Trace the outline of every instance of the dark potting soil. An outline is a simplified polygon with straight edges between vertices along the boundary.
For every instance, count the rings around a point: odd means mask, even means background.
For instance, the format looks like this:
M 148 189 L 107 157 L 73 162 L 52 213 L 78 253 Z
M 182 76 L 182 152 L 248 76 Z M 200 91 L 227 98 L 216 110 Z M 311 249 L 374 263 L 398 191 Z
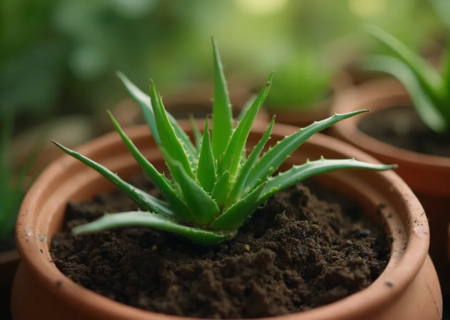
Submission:
M 384 270 L 388 260 L 389 248 L 382 228 L 365 219 L 358 204 L 331 191 L 315 186 L 311 190 L 319 190 L 330 202 L 321 201 L 304 185 L 298 185 L 279 193 L 255 212 L 251 220 L 240 229 L 236 238 L 228 242 L 209 247 L 192 244 L 185 240 L 170 234 L 146 228 L 126 228 L 89 235 L 74 236 L 68 231 L 74 226 L 97 219 L 105 213 L 135 210 L 135 205 L 122 193 L 105 194 L 99 195 L 92 201 L 69 204 L 66 211 L 65 231 L 52 237 L 51 253 L 56 266 L 72 280 L 87 288 L 112 299 L 135 307 L 162 313 L 194 317 L 217 318 L 247 318 L 275 316 L 307 310 L 334 302 L 369 286 Z M 131 181 L 137 186 L 155 195 L 160 195 L 142 176 Z
M 409 106 L 398 106 L 391 108 L 381 110 L 368 115 L 362 118 L 359 124 L 359 129 L 363 132 L 383 142 L 405 149 L 426 154 L 446 157 L 450 157 L 450 133 L 444 134 L 438 134 L 428 128 L 418 116 L 414 109 Z

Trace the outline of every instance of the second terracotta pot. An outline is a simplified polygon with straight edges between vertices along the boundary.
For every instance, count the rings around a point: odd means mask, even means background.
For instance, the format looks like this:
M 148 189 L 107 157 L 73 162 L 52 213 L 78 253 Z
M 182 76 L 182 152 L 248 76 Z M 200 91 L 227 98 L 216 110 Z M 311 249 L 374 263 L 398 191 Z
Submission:
M 387 163 L 395 163 L 400 166 L 396 171 L 412 189 L 422 204 L 429 221 L 431 234 L 430 255 L 436 267 L 441 283 L 444 292 L 448 292 L 450 288 L 450 263 L 447 256 L 448 248 L 448 230 L 450 219 L 450 158 L 422 154 L 393 146 L 370 137 L 358 129 L 358 125 L 362 118 L 371 115 L 368 113 L 358 117 L 351 118 L 336 125 L 332 128 L 331 133 L 340 139 L 352 144 L 374 156 L 382 162 Z M 403 86 L 396 79 L 385 79 L 368 83 L 355 88 L 340 96 L 333 108 L 335 113 L 342 113 L 360 109 L 369 109 L 373 112 L 396 106 L 412 105 L 409 97 Z

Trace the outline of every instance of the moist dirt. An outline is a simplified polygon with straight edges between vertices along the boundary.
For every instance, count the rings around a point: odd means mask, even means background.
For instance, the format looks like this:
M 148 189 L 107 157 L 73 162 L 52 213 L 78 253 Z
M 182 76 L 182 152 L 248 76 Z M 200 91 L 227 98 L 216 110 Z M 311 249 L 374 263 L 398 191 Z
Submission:
M 450 157 L 450 133 L 442 134 L 438 134 L 428 128 L 418 116 L 414 109 L 409 106 L 397 106 L 372 113 L 362 118 L 359 124 L 359 129 L 363 132 L 376 139 L 394 146 L 420 153 L 446 157 Z
M 195 245 L 174 235 L 145 228 L 133 227 L 87 235 L 72 236 L 69 230 L 74 226 L 94 220 L 106 213 L 136 210 L 135 204 L 122 193 L 100 194 L 91 201 L 67 204 L 64 232 L 54 235 L 51 245 L 51 253 L 56 266 L 73 281 L 102 295 L 131 306 L 160 313 L 192 317 L 215 318 L 249 318 L 274 316 L 298 312 L 325 305 L 346 297 L 369 286 L 385 269 L 389 256 L 389 248 L 385 234 L 381 228 L 365 218 L 358 204 L 330 190 L 325 190 L 313 184 L 310 189 L 301 183 L 277 194 L 255 212 L 251 220 L 241 229 L 233 240 L 210 247 Z M 159 192 L 140 175 L 131 181 L 138 187 L 160 197 Z

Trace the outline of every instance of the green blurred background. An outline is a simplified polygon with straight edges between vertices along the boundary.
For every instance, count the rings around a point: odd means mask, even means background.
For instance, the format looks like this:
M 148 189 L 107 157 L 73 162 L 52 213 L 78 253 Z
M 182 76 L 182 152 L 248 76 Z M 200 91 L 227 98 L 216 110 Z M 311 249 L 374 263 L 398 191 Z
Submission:
M 150 76 L 166 96 L 176 88 L 200 81 L 208 81 L 212 78 L 210 36 L 215 35 L 228 75 L 234 74 L 262 82 L 272 70 L 277 71 L 270 101 L 274 103 L 307 100 L 323 94 L 323 87 L 328 85 L 329 77 L 355 58 L 367 52 L 381 51 L 360 31 L 363 23 L 374 23 L 384 28 L 415 49 L 427 52 L 446 40 L 445 25 L 439 18 L 432 5 L 450 6 L 443 0 L 431 2 L 422 0 L 192 0 L 1 0 L 0 5 L 0 118 L 10 109 L 16 114 L 16 130 L 22 130 L 64 114 L 93 114 L 111 107 L 127 95 L 114 73 L 119 69 L 141 87 L 146 88 Z M 311 97 L 305 97 L 297 92 L 304 87 Z

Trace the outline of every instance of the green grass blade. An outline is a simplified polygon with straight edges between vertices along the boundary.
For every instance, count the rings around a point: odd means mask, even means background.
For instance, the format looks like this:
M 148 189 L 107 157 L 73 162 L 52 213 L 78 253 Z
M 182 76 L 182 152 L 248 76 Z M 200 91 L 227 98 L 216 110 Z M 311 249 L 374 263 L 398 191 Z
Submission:
M 160 149 L 162 147 L 166 150 L 168 155 L 173 159 L 177 159 L 177 160 L 183 167 L 186 173 L 192 178 L 194 178 L 193 172 L 187 153 L 183 147 L 182 143 L 175 134 L 174 129 L 170 122 L 168 118 L 160 97 L 157 93 L 153 82 L 151 82 L 150 89 L 150 95 L 153 108 L 157 125 L 158 131 L 161 141 Z M 169 165 L 169 169 L 172 171 L 173 168 Z
M 258 201 L 258 204 L 260 204 L 279 191 L 291 186 L 313 176 L 328 172 L 345 169 L 363 169 L 381 171 L 393 169 L 397 167 L 397 165 L 372 164 L 355 160 L 356 159 L 336 160 L 327 160 L 322 158 L 322 159 L 315 161 L 309 161 L 302 165 L 296 166 L 282 173 L 275 177 L 269 179 L 262 192 L 262 195 Z
M 214 89 L 213 112 L 213 119 L 212 142 L 213 153 L 216 160 L 219 161 L 227 146 L 232 133 L 232 121 L 233 123 L 230 101 L 222 65 L 220 58 L 218 49 L 214 39 L 212 39 L 214 59 Z
M 221 168 L 222 172 L 229 171 L 232 179 L 233 179 L 237 173 L 239 166 L 243 148 L 244 148 L 255 118 L 257 113 L 261 107 L 269 92 L 273 75 L 271 74 L 267 83 L 261 91 L 249 110 L 247 111 L 242 120 L 234 131 L 230 141 L 225 152 Z
M 179 162 L 172 159 L 165 149 L 161 149 L 162 152 L 169 164 L 173 168 L 172 175 L 173 179 L 179 186 L 183 194 L 186 203 L 195 221 L 200 225 L 207 225 L 212 222 L 220 210 L 216 203 L 202 188 L 195 180 L 186 173 L 183 167 Z
M 433 97 L 423 88 L 415 75 L 405 63 L 395 58 L 387 56 L 373 56 L 368 58 L 363 62 L 362 67 L 366 70 L 371 70 L 384 72 L 392 75 L 398 79 L 404 86 L 408 92 L 410 97 L 413 101 L 413 105 L 417 113 L 427 126 L 436 132 L 442 132 L 446 130 L 450 124 L 445 122 L 445 119 L 442 114 L 441 108 L 450 109 L 448 106 L 441 103 L 437 103 L 432 100 L 438 100 L 437 97 Z
M 383 44 L 394 52 L 413 72 L 416 76 L 423 87 L 429 92 L 433 92 L 435 95 L 441 86 L 441 78 L 435 69 L 426 61 L 416 54 L 396 38 L 379 27 L 372 25 L 367 25 L 365 30 Z
M 237 229 L 248 220 L 251 215 L 256 209 L 258 206 L 258 199 L 261 193 L 265 186 L 264 183 L 254 190 L 244 198 L 236 203 L 232 206 L 226 211 L 222 214 L 210 225 L 210 229 L 215 230 L 235 230 Z
M 108 214 L 93 222 L 78 226 L 72 229 L 72 233 L 76 235 L 81 234 L 97 232 L 116 228 L 129 227 L 136 227 L 136 226 L 153 228 L 158 230 L 170 232 L 187 238 L 193 242 L 204 245 L 212 245 L 233 237 L 235 233 L 218 233 L 180 225 L 173 221 L 156 214 L 137 211 L 129 212 L 113 214 Z
M 323 120 L 314 122 L 314 123 L 304 128 L 280 141 L 273 147 L 266 152 L 253 167 L 249 175 L 245 184 L 244 189 L 251 189 L 263 182 L 278 169 L 283 162 L 298 148 L 308 139 L 316 133 L 340 121 L 368 111 L 369 110 L 359 110 L 353 112 L 342 114 L 336 114 L 333 116 Z
M 236 120 L 241 121 L 246 113 L 251 107 L 257 98 L 257 95 L 255 94 L 253 94 L 247 101 L 244 106 L 243 108 L 240 112 Z
M 189 114 L 189 119 L 190 125 L 193 131 L 195 142 L 198 155 L 199 154 L 201 149 L 202 135 L 198 128 L 197 123 L 196 125 L 195 119 L 192 114 Z
M 221 208 L 223 207 L 227 199 L 230 192 L 231 184 L 230 176 L 229 172 L 226 172 L 219 176 L 218 175 L 217 181 L 215 185 L 211 195 L 213 199 L 215 199 L 216 202 L 219 206 Z
M 172 211 L 167 203 L 156 198 L 131 185 L 123 180 L 103 166 L 80 154 L 63 146 L 55 141 L 51 141 L 63 151 L 96 171 L 124 192 L 138 205 L 141 210 L 155 212 L 171 218 L 176 218 L 173 211 Z
M 216 180 L 215 162 L 210 142 L 210 135 L 209 131 L 208 118 L 206 118 L 202 144 L 199 159 L 197 173 L 197 179 L 200 183 L 203 188 L 206 192 L 211 193 L 214 187 Z
M 186 205 L 182 199 L 180 198 L 171 182 L 162 174 L 158 172 L 154 166 L 144 157 L 133 143 L 127 136 L 114 117 L 109 111 L 108 113 L 116 130 L 119 134 L 132 155 L 143 170 L 146 176 L 153 182 L 157 189 L 161 191 L 161 192 L 178 215 L 182 219 L 193 222 L 192 218 Z
M 249 156 L 246 162 L 240 171 L 235 184 L 234 185 L 226 204 L 225 207 L 229 207 L 234 203 L 242 196 L 243 188 L 252 168 L 256 162 L 259 155 L 262 151 L 265 145 L 270 138 L 270 136 L 275 120 L 273 118 L 268 127 L 262 137 Z
M 148 95 L 143 92 L 136 86 L 122 73 L 118 72 L 117 74 L 125 86 L 129 93 L 138 104 L 150 129 L 154 138 L 158 145 L 162 144 L 159 135 L 157 125 L 151 99 Z M 174 132 L 183 144 L 185 149 L 192 161 L 196 160 L 197 151 L 196 150 L 189 138 L 182 129 L 177 122 L 174 117 L 170 115 L 170 113 L 166 112 L 168 118 L 173 127 Z

